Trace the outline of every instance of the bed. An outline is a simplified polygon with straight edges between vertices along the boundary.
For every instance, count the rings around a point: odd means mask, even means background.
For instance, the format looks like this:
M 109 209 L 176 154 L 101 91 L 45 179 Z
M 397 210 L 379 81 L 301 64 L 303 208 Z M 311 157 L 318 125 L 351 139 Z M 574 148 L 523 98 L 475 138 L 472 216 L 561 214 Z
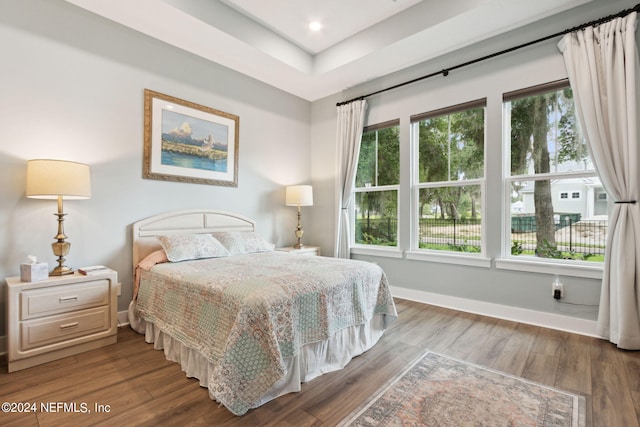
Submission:
M 233 213 L 213 210 L 184 210 L 153 216 L 133 224 L 133 261 L 136 283 L 128 314 L 131 327 L 164 352 L 167 359 L 177 362 L 188 377 L 198 378 L 201 386 L 208 388 L 211 399 L 218 401 L 237 416 L 284 394 L 301 391 L 301 384 L 326 373 L 341 369 L 352 359 L 374 346 L 397 315 L 385 274 L 377 264 L 361 261 L 298 255 L 277 251 L 256 232 L 254 220 Z

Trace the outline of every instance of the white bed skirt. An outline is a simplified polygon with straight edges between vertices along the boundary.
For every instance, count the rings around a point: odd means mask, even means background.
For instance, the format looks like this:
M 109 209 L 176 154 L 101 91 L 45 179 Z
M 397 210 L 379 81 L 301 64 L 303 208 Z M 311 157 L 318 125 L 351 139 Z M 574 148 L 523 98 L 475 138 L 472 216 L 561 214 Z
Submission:
M 285 360 L 288 375 L 273 386 L 252 408 L 257 407 L 284 394 L 301 391 L 301 383 L 309 381 L 323 374 L 344 368 L 352 358 L 365 352 L 378 342 L 384 331 L 384 315 L 375 315 L 368 323 L 346 328 L 339 331 L 331 338 L 325 341 L 308 344 L 302 347 L 298 354 Z M 179 363 L 187 377 L 198 379 L 201 386 L 208 388 L 211 399 L 217 400 L 211 390 L 213 365 L 203 356 L 198 351 L 188 347 L 150 322 L 138 317 L 135 311 L 135 301 L 129 304 L 128 316 L 131 327 L 137 332 L 145 335 L 145 341 L 154 344 L 155 349 L 164 351 L 165 357 L 169 360 Z

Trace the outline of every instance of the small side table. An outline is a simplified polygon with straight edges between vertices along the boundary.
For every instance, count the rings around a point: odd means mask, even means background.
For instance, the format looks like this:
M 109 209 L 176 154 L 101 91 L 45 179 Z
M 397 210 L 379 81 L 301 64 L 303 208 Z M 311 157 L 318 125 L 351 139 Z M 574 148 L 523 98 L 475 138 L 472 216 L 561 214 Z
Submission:
M 7 291 L 7 327 L 8 349 L 7 354 L 8 372 L 12 372 L 97 348 L 117 342 L 117 296 L 120 290 L 120 285 L 117 280 L 117 272 L 108 269 L 104 272 L 86 276 L 76 272 L 70 275 L 53 277 L 37 282 L 21 282 L 19 277 L 6 277 Z
M 320 247 L 316 246 L 306 246 L 306 245 L 299 249 L 295 249 L 294 247 L 287 247 L 277 248 L 276 250 L 298 255 L 316 256 L 320 256 Z

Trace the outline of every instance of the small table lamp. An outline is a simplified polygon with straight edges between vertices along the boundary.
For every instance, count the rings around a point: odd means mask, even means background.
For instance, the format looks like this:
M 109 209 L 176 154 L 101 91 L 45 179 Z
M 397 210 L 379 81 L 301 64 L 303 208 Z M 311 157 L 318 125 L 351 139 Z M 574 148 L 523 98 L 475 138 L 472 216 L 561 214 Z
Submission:
M 288 206 L 298 206 L 297 214 L 298 220 L 297 227 L 295 231 L 295 235 L 297 238 L 297 243 L 294 247 L 295 249 L 299 249 L 303 247 L 301 240 L 303 235 L 303 231 L 301 221 L 301 206 L 313 206 L 313 195 L 312 186 L 308 185 L 299 185 L 297 186 L 290 186 L 286 187 L 286 191 L 285 204 Z
M 85 164 L 58 160 L 39 159 L 27 161 L 27 177 L 26 196 L 30 198 L 45 199 L 57 199 L 58 207 L 58 234 L 54 237 L 57 241 L 52 244 L 53 253 L 58 257 L 58 265 L 50 273 L 51 277 L 74 273 L 72 269 L 64 265 L 65 257 L 70 249 L 70 243 L 66 241 L 67 237 L 64 233 L 63 224 L 65 214 L 63 212 L 63 199 L 73 200 L 78 199 L 87 199 L 91 197 L 90 178 L 89 166 Z

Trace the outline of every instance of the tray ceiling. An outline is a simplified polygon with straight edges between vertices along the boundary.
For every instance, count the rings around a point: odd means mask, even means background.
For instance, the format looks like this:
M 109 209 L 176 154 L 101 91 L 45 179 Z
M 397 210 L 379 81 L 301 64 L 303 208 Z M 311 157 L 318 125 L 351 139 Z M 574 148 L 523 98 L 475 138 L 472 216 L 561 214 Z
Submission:
M 65 0 L 70 3 L 179 48 L 220 64 L 302 98 L 312 101 L 447 53 L 594 0 L 321 0 Z M 320 22 L 323 27 L 315 33 L 307 25 L 313 20 Z

